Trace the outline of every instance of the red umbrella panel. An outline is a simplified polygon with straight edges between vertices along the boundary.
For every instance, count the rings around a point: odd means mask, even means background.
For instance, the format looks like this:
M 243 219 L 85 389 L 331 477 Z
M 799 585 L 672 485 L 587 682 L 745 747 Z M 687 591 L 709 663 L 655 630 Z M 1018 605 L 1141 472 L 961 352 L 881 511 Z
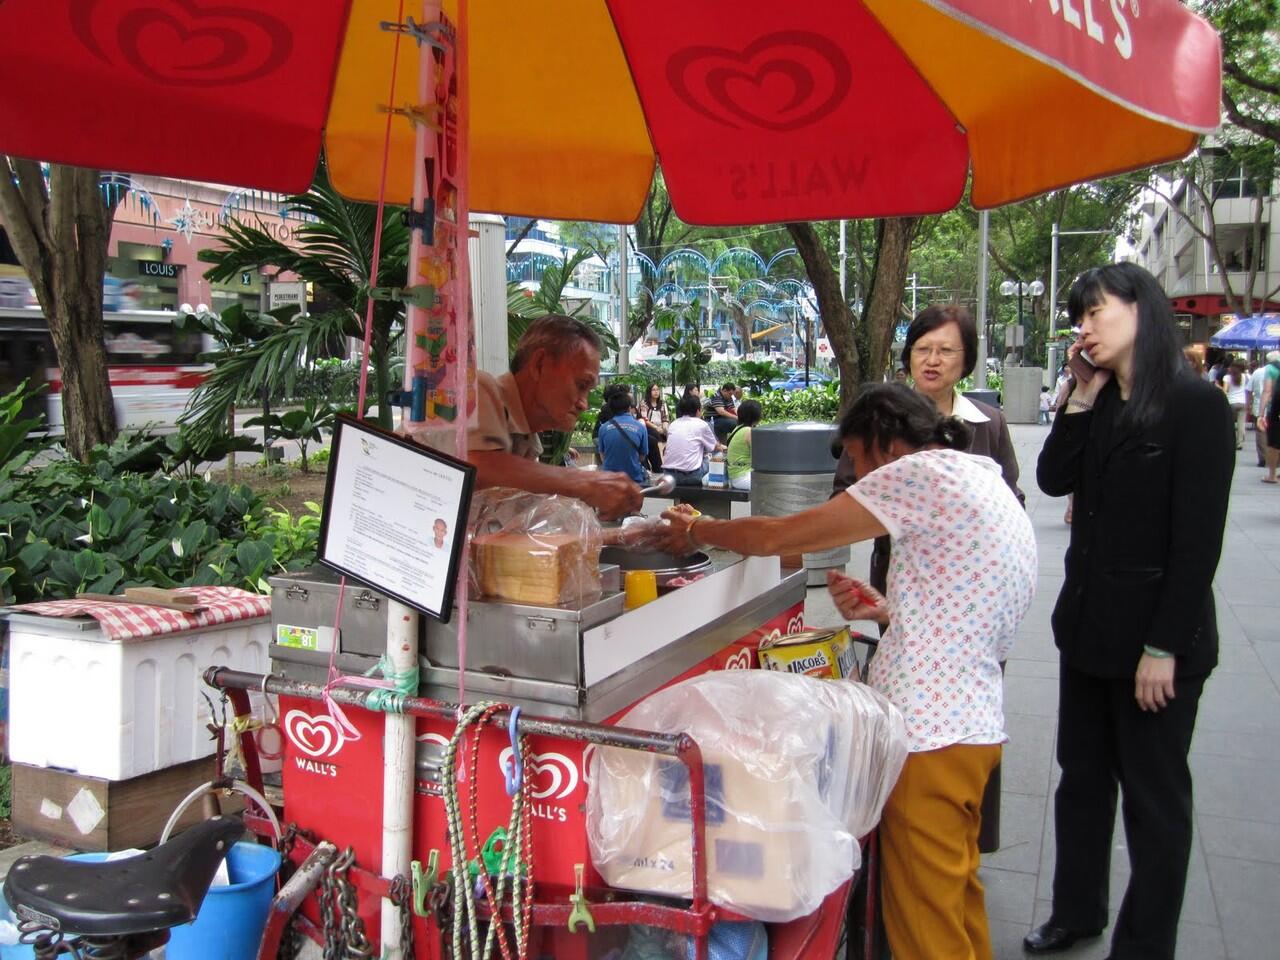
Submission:
M 491 0 L 473 5 L 468 53 L 472 135 L 468 155 L 473 210 L 627 223 L 635 218 L 660 160 L 677 211 L 687 222 L 721 224 L 935 212 L 954 206 L 971 172 L 976 205 L 994 206 L 1060 186 L 1181 156 L 1218 123 L 1221 54 L 1213 29 L 1175 0 L 1066 0 L 994 4 L 983 0 L 813 0 L 789 5 L 743 0 L 540 0 Z M 323 134 L 335 184 L 351 197 L 376 199 L 386 108 L 411 106 L 412 94 L 386 104 L 394 36 L 379 25 L 400 18 L 397 0 L 315 0 L 302 10 L 270 0 L 8 0 L 0 4 L 0 151 L 46 160 L 297 192 L 309 185 Z M 398 121 L 393 132 L 387 198 L 406 204 L 412 193 L 413 128 Z M 401 59 L 398 90 L 415 90 L 413 55 Z

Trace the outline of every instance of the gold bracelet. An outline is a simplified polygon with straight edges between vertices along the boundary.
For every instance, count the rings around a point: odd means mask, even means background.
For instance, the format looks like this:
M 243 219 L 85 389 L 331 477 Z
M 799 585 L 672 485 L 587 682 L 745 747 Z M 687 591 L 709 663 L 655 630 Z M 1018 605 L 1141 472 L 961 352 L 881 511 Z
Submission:
M 686 530 L 686 535 L 690 545 L 696 549 L 704 545 L 696 539 L 694 532 L 694 528 L 699 520 L 703 519 L 702 515 L 700 514 L 692 519 Z

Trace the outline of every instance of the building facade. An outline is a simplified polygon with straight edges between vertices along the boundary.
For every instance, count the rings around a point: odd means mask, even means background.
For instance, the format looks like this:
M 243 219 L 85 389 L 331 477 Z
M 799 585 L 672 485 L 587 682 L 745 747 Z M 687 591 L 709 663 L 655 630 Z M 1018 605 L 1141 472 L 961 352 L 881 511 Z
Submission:
M 1133 259 L 1156 277 L 1170 298 L 1186 344 L 1204 343 L 1234 315 L 1228 291 L 1239 297 L 1251 289 L 1254 314 L 1280 311 L 1276 297 L 1280 282 L 1280 219 L 1275 208 L 1280 182 L 1274 179 L 1263 189 L 1242 168 L 1209 150 L 1207 161 L 1194 166 L 1207 172 L 1200 192 L 1188 181 L 1161 182 L 1156 190 L 1148 191 L 1140 208 L 1140 224 Z M 1193 227 L 1216 238 L 1217 257 L 1209 241 Z

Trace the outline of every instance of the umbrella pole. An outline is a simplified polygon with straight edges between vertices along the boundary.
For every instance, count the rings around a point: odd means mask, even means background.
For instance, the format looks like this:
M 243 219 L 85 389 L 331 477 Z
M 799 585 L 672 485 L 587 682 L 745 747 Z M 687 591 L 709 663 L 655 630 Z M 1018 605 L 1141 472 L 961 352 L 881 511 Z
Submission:
M 384 719 L 384 765 L 381 861 L 381 876 L 390 878 L 409 877 L 412 857 L 416 719 L 410 715 L 388 711 Z M 418 665 L 418 611 L 391 600 L 388 611 L 386 662 L 389 677 L 416 676 Z M 380 902 L 380 940 L 383 960 L 411 960 L 402 941 L 402 912 L 410 905 L 394 903 L 386 896 Z M 416 122 L 413 210 L 423 210 L 429 187 L 426 181 L 424 160 L 427 150 L 428 127 Z M 421 312 L 415 305 L 406 306 L 406 357 L 402 389 L 412 393 L 415 374 L 415 332 L 419 329 Z M 432 102 L 433 61 L 432 48 L 419 42 L 417 49 L 418 78 L 415 103 L 422 107 Z M 406 286 L 419 284 L 419 262 L 423 247 L 421 230 L 412 230 Z M 425 0 L 421 8 L 423 23 L 435 23 L 441 18 L 439 1 Z

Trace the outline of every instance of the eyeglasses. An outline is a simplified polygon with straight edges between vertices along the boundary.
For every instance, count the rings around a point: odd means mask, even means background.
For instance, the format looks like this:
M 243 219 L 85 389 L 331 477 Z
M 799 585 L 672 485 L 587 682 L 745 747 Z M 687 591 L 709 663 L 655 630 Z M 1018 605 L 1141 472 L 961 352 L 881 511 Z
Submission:
M 916 359 L 926 359 L 936 354 L 941 360 L 946 361 L 954 360 L 962 355 L 963 350 L 951 347 L 933 347 L 917 344 L 912 347 L 911 356 Z

